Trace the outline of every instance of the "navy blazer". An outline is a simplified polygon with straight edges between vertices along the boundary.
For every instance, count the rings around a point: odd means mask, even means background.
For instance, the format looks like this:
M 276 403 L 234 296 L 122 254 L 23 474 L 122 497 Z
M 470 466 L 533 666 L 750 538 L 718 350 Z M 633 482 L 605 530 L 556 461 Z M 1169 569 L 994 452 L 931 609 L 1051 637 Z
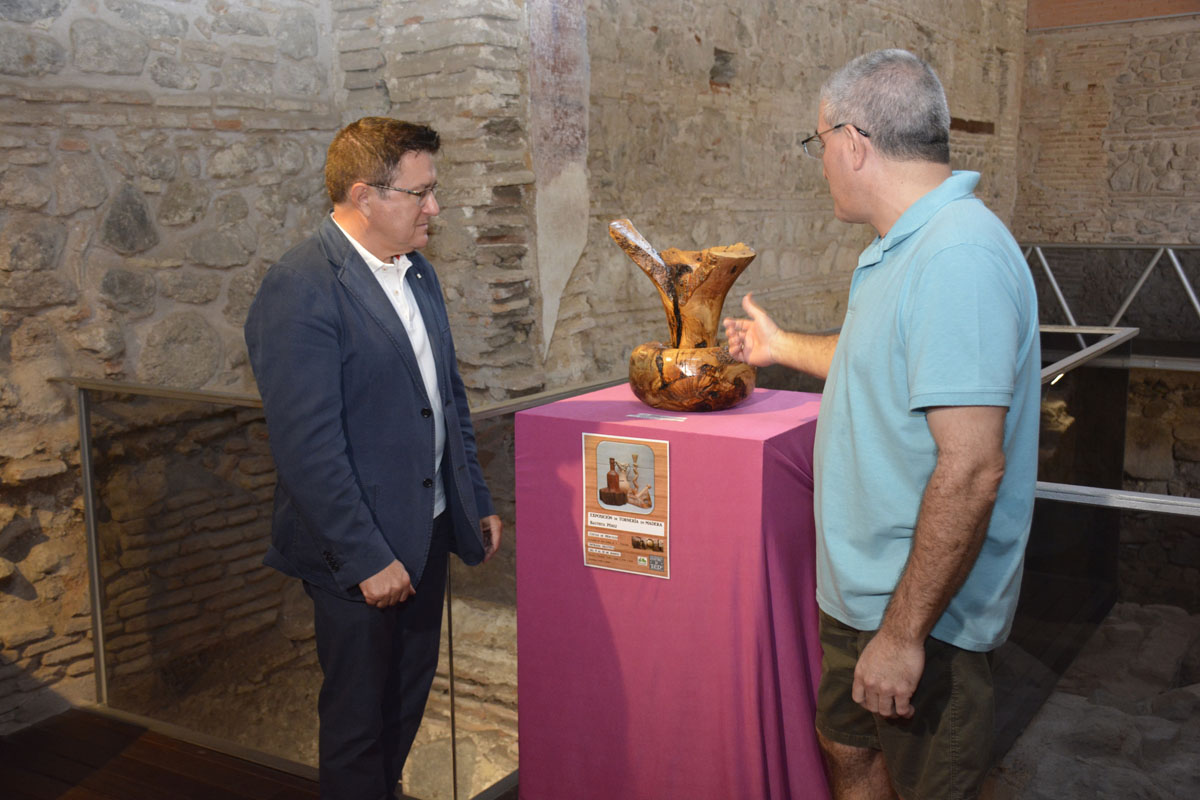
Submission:
M 418 587 L 428 558 L 432 534 L 435 433 L 431 402 L 441 403 L 446 427 L 443 480 L 454 532 L 452 548 L 467 564 L 478 564 L 485 556 L 479 518 L 495 513 L 478 461 L 475 441 L 440 284 L 429 262 L 416 251 L 408 254 L 412 264 L 406 275 L 426 326 L 437 370 L 440 397 L 429 399 L 407 333 L 392 304 L 367 265 L 330 216 L 314 235 L 285 254 L 267 273 L 249 311 L 244 331 L 251 363 L 261 393 L 277 474 L 271 547 L 264 560 L 268 565 L 330 591 L 361 600 L 358 584 L 398 558 Z

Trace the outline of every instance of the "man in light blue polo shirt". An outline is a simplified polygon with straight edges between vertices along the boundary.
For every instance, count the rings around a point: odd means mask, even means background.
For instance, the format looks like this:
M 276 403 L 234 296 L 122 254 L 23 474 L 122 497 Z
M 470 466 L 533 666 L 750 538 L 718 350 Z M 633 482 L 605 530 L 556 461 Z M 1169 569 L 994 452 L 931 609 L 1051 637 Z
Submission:
M 816 724 L 835 797 L 959 798 L 976 796 L 990 764 L 992 727 L 991 676 L 986 654 L 1006 639 L 1016 606 L 1033 505 L 1040 406 L 1040 355 L 1035 291 L 1022 253 L 1005 227 L 972 193 L 980 175 L 950 170 L 949 113 L 942 86 L 927 64 L 904 50 L 884 50 L 859 57 L 834 75 L 822 89 L 817 132 L 803 142 L 806 154 L 821 159 L 839 220 L 872 225 L 878 235 L 858 259 L 841 333 L 810 335 L 781 331 L 748 295 L 743 304 L 750 320 L 725 320 L 731 354 L 754 365 L 780 363 L 826 378 L 816 438 L 817 593 L 824 658 Z

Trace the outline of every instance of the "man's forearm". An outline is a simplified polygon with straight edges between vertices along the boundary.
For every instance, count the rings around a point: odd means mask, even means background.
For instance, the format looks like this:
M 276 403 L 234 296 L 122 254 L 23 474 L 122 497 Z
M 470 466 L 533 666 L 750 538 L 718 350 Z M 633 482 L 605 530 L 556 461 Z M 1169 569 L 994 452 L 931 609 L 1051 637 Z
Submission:
M 968 576 L 985 540 L 1001 472 L 962 468 L 955 464 L 939 461 L 924 493 L 908 561 L 885 614 L 881 629 L 909 641 L 924 641 Z
M 795 369 L 822 379 L 827 377 L 839 336 L 837 332 L 821 334 L 809 334 L 786 331 L 781 329 L 770 339 L 770 354 L 775 363 Z

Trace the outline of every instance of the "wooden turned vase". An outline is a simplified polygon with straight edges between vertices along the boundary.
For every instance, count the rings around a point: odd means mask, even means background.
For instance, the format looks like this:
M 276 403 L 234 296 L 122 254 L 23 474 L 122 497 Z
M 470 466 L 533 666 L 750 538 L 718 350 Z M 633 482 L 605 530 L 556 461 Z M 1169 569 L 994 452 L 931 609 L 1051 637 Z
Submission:
M 670 334 L 670 343 L 650 342 L 636 346 L 630 358 L 630 385 L 638 399 L 655 408 L 677 411 L 710 411 L 730 408 L 748 397 L 755 387 L 756 368 L 733 359 L 726 346 L 716 346 L 723 302 L 730 287 L 755 257 L 755 251 L 742 243 L 696 251 L 686 251 L 670 248 L 659 254 L 626 218 L 609 223 L 610 236 L 654 282 L 666 312 Z

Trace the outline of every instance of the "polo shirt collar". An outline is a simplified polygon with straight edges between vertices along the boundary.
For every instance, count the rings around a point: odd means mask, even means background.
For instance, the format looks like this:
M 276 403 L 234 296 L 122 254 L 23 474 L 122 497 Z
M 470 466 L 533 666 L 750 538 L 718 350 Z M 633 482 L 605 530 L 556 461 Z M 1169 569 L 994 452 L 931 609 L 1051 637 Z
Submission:
M 941 208 L 953 201 L 970 197 L 980 178 L 980 173 L 972 171 L 953 171 L 951 175 L 937 187 L 913 203 L 893 225 L 884 238 L 876 237 L 861 255 L 858 263 L 859 267 L 870 266 L 880 261 L 886 251 L 903 241 L 926 224 Z

